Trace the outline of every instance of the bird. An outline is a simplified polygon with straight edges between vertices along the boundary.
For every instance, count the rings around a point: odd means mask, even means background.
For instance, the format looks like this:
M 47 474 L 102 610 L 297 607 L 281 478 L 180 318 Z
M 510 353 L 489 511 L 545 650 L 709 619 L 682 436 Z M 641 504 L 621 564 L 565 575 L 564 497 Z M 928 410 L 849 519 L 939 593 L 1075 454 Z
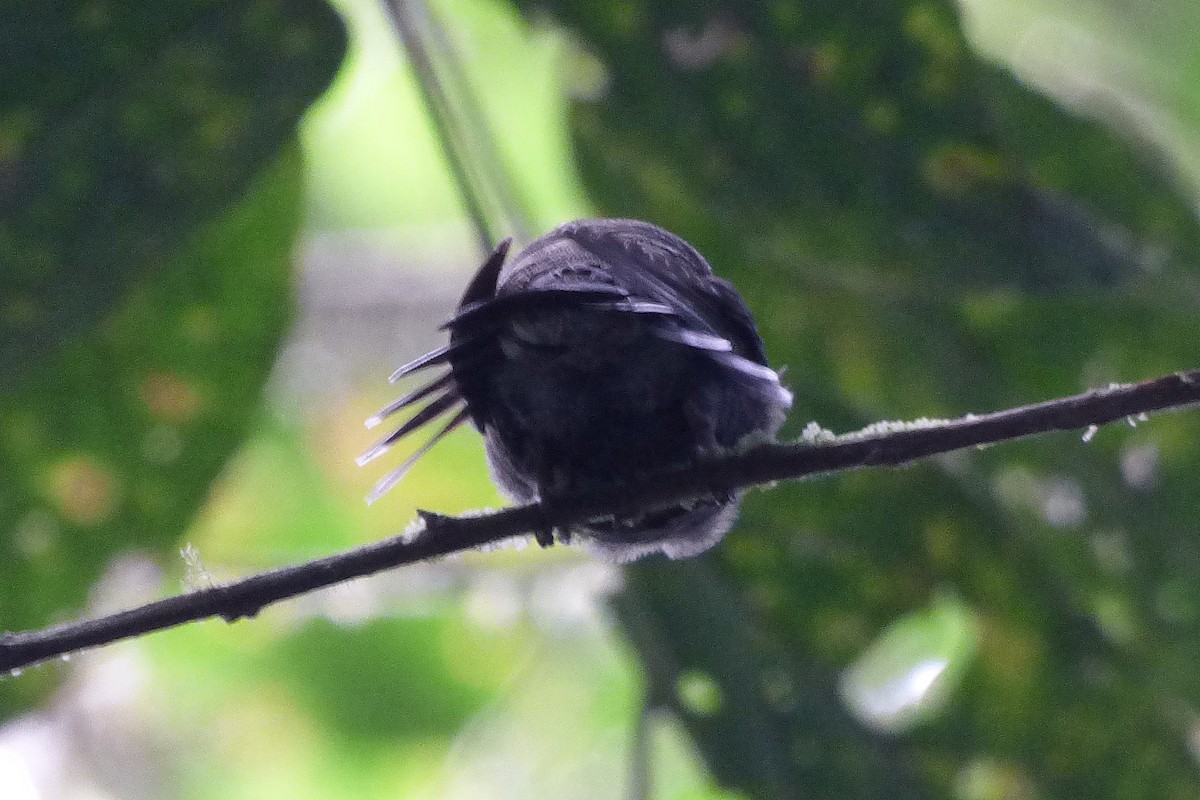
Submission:
M 681 238 L 656 225 L 639 220 L 606 218 L 569 221 L 535 240 L 509 261 L 510 238 L 494 249 L 470 281 L 453 316 L 441 328 L 449 333 L 449 343 L 397 369 L 390 378 L 393 383 L 412 374 L 442 367 L 443 372 L 366 420 L 370 429 L 411 408 L 417 411 L 359 458 L 360 465 L 372 461 L 405 437 L 441 419 L 445 423 L 422 447 L 378 482 L 367 499 L 370 503 L 395 486 L 423 455 L 451 431 L 469 422 L 482 434 L 491 475 L 502 492 L 518 504 L 634 484 L 651 474 L 697 463 L 748 441 L 774 439 L 794 399 L 768 361 L 752 314 L 733 284 L 717 276 L 697 250 Z M 607 560 L 627 562 L 658 552 L 675 559 L 695 556 L 718 544 L 736 520 L 740 494 L 708 497 L 649 512 L 593 520 L 558 533 Z M 554 541 L 544 533 L 537 538 L 545 547 Z

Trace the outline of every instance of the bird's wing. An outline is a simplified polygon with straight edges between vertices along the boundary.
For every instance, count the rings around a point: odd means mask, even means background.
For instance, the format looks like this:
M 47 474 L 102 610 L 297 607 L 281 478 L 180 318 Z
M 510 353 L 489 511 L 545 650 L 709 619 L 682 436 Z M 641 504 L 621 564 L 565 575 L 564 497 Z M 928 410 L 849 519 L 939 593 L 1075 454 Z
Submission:
M 568 224 L 559 230 L 591 254 L 611 272 L 616 284 L 628 291 L 631 297 L 641 298 L 669 307 L 673 313 L 657 322 L 656 327 L 661 338 L 691 347 L 704 354 L 736 377 L 777 396 L 782 404 L 790 406 L 791 394 L 780 385 L 778 374 L 768 366 L 764 345 L 748 308 L 738 292 L 730 283 L 714 275 L 706 260 L 684 240 L 652 224 L 633 220 L 595 220 Z

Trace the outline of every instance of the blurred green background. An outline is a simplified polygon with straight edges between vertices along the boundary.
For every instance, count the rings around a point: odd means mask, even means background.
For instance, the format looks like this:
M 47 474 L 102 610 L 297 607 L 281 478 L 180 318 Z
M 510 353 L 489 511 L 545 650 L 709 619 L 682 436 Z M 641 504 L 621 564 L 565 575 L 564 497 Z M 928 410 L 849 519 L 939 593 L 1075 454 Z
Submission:
M 753 493 L 727 542 L 699 560 L 612 567 L 570 550 L 504 549 L 424 564 L 299 598 L 234 626 L 205 622 L 0 677 L 0 798 L 72 798 L 946 798 L 984 800 L 1200 797 L 1200 416 L 1184 413 L 956 455 L 896 472 L 867 471 Z M 474 432 L 454 434 L 378 505 L 361 501 L 379 471 L 353 465 L 373 437 L 360 422 L 395 396 L 385 375 L 429 346 L 481 255 L 384 9 L 370 0 L 140 3 L 81 0 L 16 8 L 0 30 L 0 630 L 30 629 L 324 554 L 401 531 L 419 506 L 449 513 L 499 505 Z M 840 432 L 878 420 L 976 413 L 1196 366 L 1200 187 L 1200 6 L 1181 0 L 1133 6 L 1108 0 L 837 2 L 599 2 L 439 0 L 433 4 L 478 94 L 521 217 L 535 233 L 588 214 L 649 218 L 689 239 L 742 290 L 797 401 L 786 436 L 814 421 Z

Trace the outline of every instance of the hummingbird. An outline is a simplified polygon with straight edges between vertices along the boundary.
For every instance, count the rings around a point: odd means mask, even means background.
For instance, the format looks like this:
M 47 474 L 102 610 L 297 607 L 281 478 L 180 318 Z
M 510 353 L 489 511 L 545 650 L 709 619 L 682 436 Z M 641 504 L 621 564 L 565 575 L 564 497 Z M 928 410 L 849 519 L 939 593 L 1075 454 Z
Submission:
M 397 484 L 418 460 L 451 431 L 469 422 L 482 434 L 492 477 L 504 494 L 518 503 L 634 484 L 654 473 L 692 464 L 753 439 L 772 439 L 783 423 L 793 398 L 769 364 L 751 312 L 733 285 L 715 275 L 706 260 L 686 241 L 656 225 L 631 219 L 584 219 L 558 226 L 508 260 L 511 239 L 501 242 L 470 281 L 454 314 L 441 328 L 449 332 L 448 344 L 401 367 L 390 377 L 393 383 L 413 373 L 442 367 L 443 373 L 384 408 L 366 422 L 372 428 L 399 413 L 420 408 L 358 459 L 363 465 L 414 432 L 441 419 L 443 426 L 406 461 L 386 474 L 367 498 L 370 503 Z M 702 498 L 655 511 L 597 519 L 558 533 L 563 540 L 578 538 L 586 548 L 609 560 L 624 562 L 660 552 L 671 558 L 692 557 L 716 545 L 734 523 L 741 496 L 737 494 Z M 537 538 L 545 546 L 554 541 L 544 533 Z

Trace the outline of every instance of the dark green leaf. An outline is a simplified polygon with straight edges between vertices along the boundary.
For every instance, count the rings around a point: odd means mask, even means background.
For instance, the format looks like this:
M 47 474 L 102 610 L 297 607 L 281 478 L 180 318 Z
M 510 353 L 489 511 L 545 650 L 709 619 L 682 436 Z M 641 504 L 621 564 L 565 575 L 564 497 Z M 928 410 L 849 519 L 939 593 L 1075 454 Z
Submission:
M 518 3 L 551 12 L 608 72 L 605 92 L 573 109 L 581 165 L 605 214 L 651 219 L 692 240 L 744 292 L 797 399 L 793 431 L 812 419 L 840 431 L 878 420 L 985 411 L 1195 366 L 1200 234 L 1191 203 L 1155 158 L 1099 123 L 1071 115 L 972 53 L 950 2 L 866 3 Z M 1195 538 L 1200 421 L 1185 414 L 1133 430 L 1102 430 L 1090 445 L 1067 436 L 1006 446 L 896 473 L 864 472 L 755 495 L 704 575 L 679 564 L 638 565 L 619 607 L 661 700 L 677 708 L 722 782 L 769 796 L 877 797 L 888 779 L 936 796 L 1193 797 L 1200 781 L 1188 744 L 1199 703 L 1200 551 Z M 843 716 L 836 680 L 886 629 L 950 591 L 978 622 L 978 655 L 942 711 L 887 739 L 887 760 L 877 760 L 876 737 Z M 782 670 L 819 713 L 770 717 L 745 689 L 761 671 Z M 788 741 L 815 741 L 813 752 L 787 750 Z
M 250 195 L 149 278 L 141 280 L 92 337 L 71 339 L 30 373 L 18 389 L 0 395 L 0 564 L 4 564 L 0 596 L 0 628 L 31 629 L 80 612 L 90 587 L 115 555 L 134 548 L 156 554 L 171 552 L 225 459 L 239 444 L 258 411 L 261 390 L 291 316 L 291 250 L 301 210 L 301 164 L 294 149 L 263 175 Z M 32 676 L 52 680 L 53 669 L 32 670 L 20 681 L 0 681 L 0 714 L 13 697 L 40 690 Z
M 190 235 L 233 203 L 290 138 L 301 113 L 326 86 L 341 57 L 345 37 L 340 21 L 323 0 L 253 0 L 247 3 L 208 0 L 168 3 L 51 0 L 7 13 L 0 29 L 0 242 L 0 385 L 10 385 L 67 337 L 85 330 L 122 299 L 127 289 L 173 257 Z
M 759 627 L 739 596 L 703 559 L 689 562 L 638 564 L 627 571 L 628 586 L 616 602 L 622 624 L 639 651 L 647 673 L 647 694 L 650 704 L 676 710 L 699 743 L 718 781 L 756 798 L 863 797 L 917 798 L 926 796 L 886 740 L 863 734 L 837 700 L 835 674 L 815 661 L 778 647 L 770 632 Z

